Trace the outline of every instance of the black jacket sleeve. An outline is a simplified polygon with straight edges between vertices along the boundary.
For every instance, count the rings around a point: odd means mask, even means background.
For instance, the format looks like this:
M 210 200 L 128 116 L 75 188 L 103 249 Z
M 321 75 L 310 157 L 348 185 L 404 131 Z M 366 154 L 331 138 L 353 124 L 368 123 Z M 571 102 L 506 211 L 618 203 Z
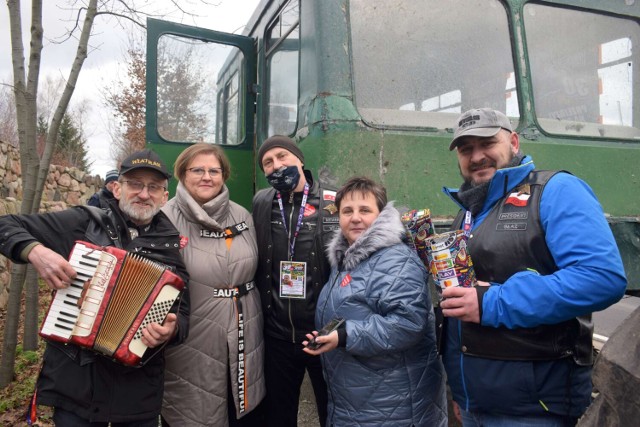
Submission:
M 89 221 L 88 215 L 80 210 L 73 208 L 62 211 L 44 214 L 22 215 L 7 215 L 0 217 L 0 253 L 17 263 L 24 263 L 25 260 L 20 259 L 20 254 L 25 247 L 33 242 L 38 242 L 67 258 L 76 240 L 82 240 Z

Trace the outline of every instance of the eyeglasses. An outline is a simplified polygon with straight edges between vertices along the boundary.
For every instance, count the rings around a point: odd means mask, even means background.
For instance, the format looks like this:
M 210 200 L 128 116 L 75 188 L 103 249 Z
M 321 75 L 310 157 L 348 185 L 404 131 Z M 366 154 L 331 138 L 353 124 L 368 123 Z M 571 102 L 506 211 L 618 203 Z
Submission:
M 132 180 L 124 180 L 120 181 L 126 184 L 132 190 L 137 193 L 142 191 L 146 187 L 149 194 L 155 196 L 159 195 L 166 190 L 166 187 L 154 183 L 148 184 L 144 184 L 143 182 Z
M 218 177 L 222 175 L 222 168 L 212 168 L 206 169 L 202 167 L 195 167 L 191 168 L 186 169 L 197 177 L 201 177 L 204 176 L 205 172 L 208 172 L 209 176 L 214 177 Z

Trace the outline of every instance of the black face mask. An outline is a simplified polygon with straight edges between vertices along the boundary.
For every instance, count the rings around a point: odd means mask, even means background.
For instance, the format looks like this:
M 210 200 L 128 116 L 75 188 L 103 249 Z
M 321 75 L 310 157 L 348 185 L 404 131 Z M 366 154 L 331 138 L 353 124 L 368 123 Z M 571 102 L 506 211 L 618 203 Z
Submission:
M 290 166 L 284 167 L 270 174 L 266 178 L 270 185 L 278 191 L 288 193 L 294 190 L 298 184 L 300 177 L 300 173 L 298 167 L 294 165 L 295 166 Z

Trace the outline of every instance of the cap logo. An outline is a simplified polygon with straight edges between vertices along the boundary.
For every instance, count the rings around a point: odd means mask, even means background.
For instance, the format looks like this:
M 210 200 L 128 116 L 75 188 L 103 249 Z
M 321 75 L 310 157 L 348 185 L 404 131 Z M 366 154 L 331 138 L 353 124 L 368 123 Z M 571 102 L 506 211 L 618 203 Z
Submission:
M 144 164 L 148 164 L 148 165 L 160 168 L 161 166 L 159 162 L 150 160 L 151 159 L 135 159 L 131 161 L 132 165 Z
M 458 126 L 460 128 L 465 128 L 472 125 L 476 124 L 476 121 L 480 120 L 480 116 L 478 115 L 473 115 L 466 117 L 459 121 Z

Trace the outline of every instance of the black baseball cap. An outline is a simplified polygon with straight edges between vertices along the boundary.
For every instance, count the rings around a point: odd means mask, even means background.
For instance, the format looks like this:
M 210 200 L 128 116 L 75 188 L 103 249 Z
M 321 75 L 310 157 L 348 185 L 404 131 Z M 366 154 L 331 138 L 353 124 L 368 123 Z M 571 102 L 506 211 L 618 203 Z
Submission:
M 172 177 L 168 171 L 164 163 L 156 153 L 148 149 L 147 149 L 133 153 L 122 161 L 120 168 L 120 175 L 122 175 L 133 170 L 144 168 L 154 170 L 158 172 L 168 179 Z

